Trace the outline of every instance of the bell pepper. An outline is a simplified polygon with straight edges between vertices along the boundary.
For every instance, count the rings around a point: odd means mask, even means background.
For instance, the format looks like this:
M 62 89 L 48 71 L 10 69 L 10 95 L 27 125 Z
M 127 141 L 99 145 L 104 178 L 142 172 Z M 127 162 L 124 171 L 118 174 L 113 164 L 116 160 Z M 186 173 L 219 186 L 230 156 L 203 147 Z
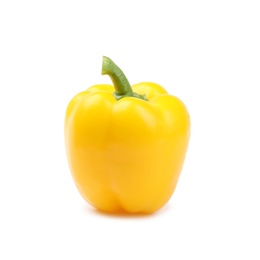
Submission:
M 167 203 L 174 191 L 183 166 L 190 135 L 190 119 L 189 114 L 183 102 L 175 96 L 169 95 L 163 87 L 157 84 L 149 82 L 144 82 L 131 86 L 121 69 L 108 57 L 103 57 L 102 70 L 102 75 L 109 75 L 114 85 L 103 84 L 95 85 L 76 95 L 69 103 L 66 111 L 65 124 L 65 144 L 68 162 L 73 179 L 79 192 L 88 203 L 99 210 L 107 212 L 149 213 L 155 212 Z

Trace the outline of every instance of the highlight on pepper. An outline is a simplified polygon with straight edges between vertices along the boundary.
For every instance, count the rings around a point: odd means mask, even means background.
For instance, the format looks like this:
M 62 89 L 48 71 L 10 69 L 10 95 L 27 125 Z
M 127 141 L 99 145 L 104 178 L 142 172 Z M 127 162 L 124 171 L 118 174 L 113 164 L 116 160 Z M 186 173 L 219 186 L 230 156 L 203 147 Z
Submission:
M 142 82 L 131 86 L 128 80 L 120 68 L 109 57 L 103 57 L 102 70 L 102 75 L 108 75 L 114 85 L 102 84 L 97 84 L 78 94 L 69 102 L 66 112 L 64 132 L 65 132 L 65 144 L 68 163 L 75 184 L 82 197 L 91 205 L 99 210 L 114 213 L 120 212 L 137 213 L 152 213 L 163 207 L 170 199 L 176 187 L 184 162 L 190 135 L 190 119 L 189 114 L 183 102 L 178 98 L 169 94 L 162 86 L 151 82 Z

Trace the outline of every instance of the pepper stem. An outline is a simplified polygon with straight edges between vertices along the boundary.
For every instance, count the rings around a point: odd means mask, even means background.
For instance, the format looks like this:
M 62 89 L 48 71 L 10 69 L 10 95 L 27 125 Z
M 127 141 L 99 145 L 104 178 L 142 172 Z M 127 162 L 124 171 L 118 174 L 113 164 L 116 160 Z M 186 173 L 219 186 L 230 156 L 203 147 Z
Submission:
M 111 79 L 113 83 L 115 90 L 114 95 L 117 100 L 120 100 L 121 98 L 128 97 L 134 97 L 139 98 L 144 100 L 148 99 L 144 96 L 146 95 L 142 95 L 135 93 L 134 93 L 128 80 L 122 71 L 110 58 L 103 56 L 102 65 L 102 70 L 101 74 L 104 75 L 108 75 Z

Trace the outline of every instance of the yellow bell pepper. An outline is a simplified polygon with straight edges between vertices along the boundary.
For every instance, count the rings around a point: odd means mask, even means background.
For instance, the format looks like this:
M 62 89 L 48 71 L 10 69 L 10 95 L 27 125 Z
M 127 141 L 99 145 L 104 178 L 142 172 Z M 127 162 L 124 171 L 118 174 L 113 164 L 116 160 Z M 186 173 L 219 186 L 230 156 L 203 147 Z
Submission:
M 67 108 L 65 122 L 65 143 L 69 166 L 75 183 L 78 190 L 84 199 L 93 206 L 102 211 L 111 212 L 152 213 L 166 204 L 174 192 L 184 161 L 190 134 L 190 119 L 187 109 L 181 100 L 168 94 L 164 88 L 157 84 L 149 82 L 144 82 L 131 86 L 120 68 L 109 58 L 103 57 L 102 73 L 110 76 L 114 86 L 105 84 L 95 85 L 85 91 L 78 94 L 71 100 Z

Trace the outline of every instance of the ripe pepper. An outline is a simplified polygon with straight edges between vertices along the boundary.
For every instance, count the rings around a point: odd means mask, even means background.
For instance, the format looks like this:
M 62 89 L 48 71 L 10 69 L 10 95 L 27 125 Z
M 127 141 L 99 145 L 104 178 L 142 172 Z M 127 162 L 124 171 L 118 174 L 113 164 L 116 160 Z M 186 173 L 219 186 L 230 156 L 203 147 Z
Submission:
M 95 85 L 75 96 L 70 102 L 67 108 L 65 120 L 65 144 L 69 166 L 76 186 L 83 198 L 93 206 L 102 211 L 111 212 L 151 213 L 159 209 L 166 204 L 174 192 L 184 161 L 190 134 L 190 119 L 188 111 L 182 101 L 176 97 L 168 94 L 162 86 L 149 82 L 144 82 L 131 86 L 121 69 L 109 58 L 103 56 L 102 75 L 109 74 L 114 86 L 105 84 Z

